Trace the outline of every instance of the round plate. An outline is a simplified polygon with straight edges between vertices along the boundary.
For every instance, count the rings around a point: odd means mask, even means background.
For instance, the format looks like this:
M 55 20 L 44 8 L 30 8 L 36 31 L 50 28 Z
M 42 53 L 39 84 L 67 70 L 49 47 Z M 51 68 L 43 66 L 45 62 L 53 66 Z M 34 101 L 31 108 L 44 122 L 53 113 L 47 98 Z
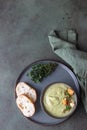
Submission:
M 36 104 L 36 113 L 30 118 L 26 118 L 33 121 L 34 122 L 44 125 L 55 125 L 61 123 L 69 117 L 66 118 L 60 119 L 55 119 L 51 117 L 44 112 L 41 107 L 40 100 L 40 98 L 41 94 L 45 87 L 52 83 L 56 82 L 60 82 L 65 83 L 72 87 L 75 91 L 78 97 L 80 94 L 80 90 L 78 82 L 73 72 L 67 67 L 63 64 L 53 60 L 39 60 L 41 61 L 37 61 L 29 65 L 29 66 L 25 68 L 18 78 L 16 84 L 16 86 L 18 82 L 26 82 L 32 86 L 32 87 L 36 89 L 37 93 L 37 100 L 35 106 Z M 29 73 L 32 67 L 32 65 L 35 65 L 41 63 L 49 63 L 49 62 L 53 63 L 57 63 L 58 65 L 55 71 L 51 73 L 48 77 L 44 78 L 42 82 L 40 83 L 35 83 L 30 79 L 31 78 L 27 76 L 27 73 Z

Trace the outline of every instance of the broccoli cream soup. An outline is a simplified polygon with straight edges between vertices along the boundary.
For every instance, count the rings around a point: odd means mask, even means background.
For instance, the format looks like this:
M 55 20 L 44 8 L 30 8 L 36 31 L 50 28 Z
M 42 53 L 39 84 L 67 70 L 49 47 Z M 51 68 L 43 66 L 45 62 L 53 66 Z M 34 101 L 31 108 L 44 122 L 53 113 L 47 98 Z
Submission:
M 77 97 L 73 89 L 66 84 L 62 83 L 53 83 L 55 84 L 50 84 L 52 85 L 48 86 L 44 93 L 43 100 L 43 104 L 46 111 L 51 115 L 55 117 L 63 117 L 68 115 L 74 110 L 77 103 Z

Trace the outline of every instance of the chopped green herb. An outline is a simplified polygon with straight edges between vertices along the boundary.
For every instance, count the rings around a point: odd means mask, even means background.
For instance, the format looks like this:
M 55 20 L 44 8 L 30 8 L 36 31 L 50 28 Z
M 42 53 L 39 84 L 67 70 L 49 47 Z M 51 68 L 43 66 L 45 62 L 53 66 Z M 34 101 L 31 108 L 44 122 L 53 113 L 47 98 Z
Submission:
M 66 91 L 65 90 L 65 94 L 67 98 L 71 98 L 71 95 Z
M 58 64 L 54 63 L 49 63 L 45 64 L 39 63 L 41 64 L 37 64 L 32 66 L 32 70 L 28 73 L 27 72 L 27 76 L 30 76 L 31 80 L 32 80 L 36 83 L 38 83 L 42 81 L 44 77 L 45 78 L 46 77 L 53 72 L 56 68 Z
M 71 106 L 67 105 L 65 110 L 67 111 L 71 109 Z

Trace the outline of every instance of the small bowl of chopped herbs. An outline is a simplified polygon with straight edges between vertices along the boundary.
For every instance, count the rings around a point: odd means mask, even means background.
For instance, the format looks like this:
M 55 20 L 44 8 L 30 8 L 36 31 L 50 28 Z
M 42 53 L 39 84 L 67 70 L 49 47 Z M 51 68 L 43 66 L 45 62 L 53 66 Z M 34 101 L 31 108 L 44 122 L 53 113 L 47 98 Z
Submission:
M 52 117 L 55 118 L 64 118 L 68 117 L 73 114 L 77 107 L 77 95 L 74 89 L 68 85 L 64 83 L 60 83 L 56 82 L 58 83 L 53 83 L 49 85 L 46 87 L 45 88 L 42 93 L 41 98 L 41 104 L 42 108 L 46 113 L 47 114 Z

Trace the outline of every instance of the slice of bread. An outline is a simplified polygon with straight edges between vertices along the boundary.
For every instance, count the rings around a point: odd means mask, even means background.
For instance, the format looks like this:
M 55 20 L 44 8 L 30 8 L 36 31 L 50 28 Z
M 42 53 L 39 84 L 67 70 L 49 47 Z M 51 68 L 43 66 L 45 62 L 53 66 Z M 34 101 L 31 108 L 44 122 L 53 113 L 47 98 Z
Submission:
M 20 109 L 24 116 L 29 117 L 33 116 L 35 112 L 35 106 L 33 102 L 27 97 L 24 95 L 19 95 L 16 100 L 16 103 L 19 109 Z
M 28 83 L 23 82 L 19 82 L 16 87 L 16 92 L 17 96 L 18 96 L 22 94 L 26 95 L 28 97 L 35 103 L 37 99 L 37 95 L 36 90 L 27 84 Z

